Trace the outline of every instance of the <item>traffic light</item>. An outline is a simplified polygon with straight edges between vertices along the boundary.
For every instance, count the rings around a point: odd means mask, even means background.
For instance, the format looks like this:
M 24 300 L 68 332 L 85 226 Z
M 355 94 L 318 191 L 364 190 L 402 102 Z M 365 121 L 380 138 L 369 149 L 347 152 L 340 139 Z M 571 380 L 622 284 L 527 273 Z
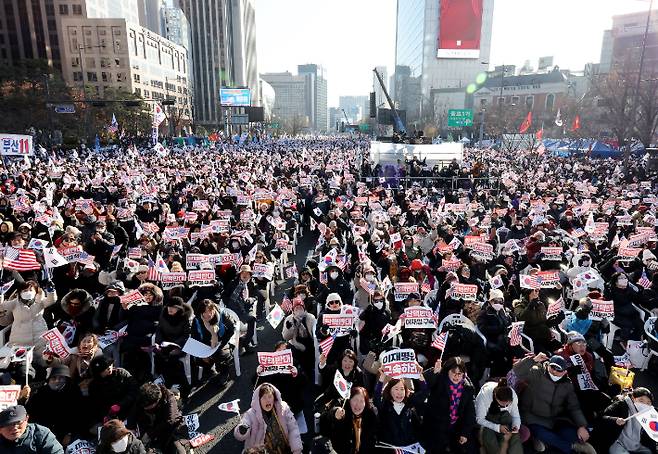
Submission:
M 138 107 L 141 105 L 141 101 L 135 100 L 128 100 L 130 101 L 125 101 L 124 104 L 125 107 Z

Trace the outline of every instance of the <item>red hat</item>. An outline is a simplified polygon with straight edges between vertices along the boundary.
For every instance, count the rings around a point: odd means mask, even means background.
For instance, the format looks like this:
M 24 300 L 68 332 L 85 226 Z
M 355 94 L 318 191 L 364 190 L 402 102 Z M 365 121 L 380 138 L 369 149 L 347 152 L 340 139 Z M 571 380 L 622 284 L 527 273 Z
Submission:
M 301 298 L 297 297 L 294 297 L 292 301 L 292 305 L 293 311 L 295 307 L 302 306 L 304 309 L 305 307 L 304 301 Z
M 414 271 L 418 271 L 423 269 L 423 264 L 421 260 L 419 259 L 413 259 L 410 265 L 411 270 Z

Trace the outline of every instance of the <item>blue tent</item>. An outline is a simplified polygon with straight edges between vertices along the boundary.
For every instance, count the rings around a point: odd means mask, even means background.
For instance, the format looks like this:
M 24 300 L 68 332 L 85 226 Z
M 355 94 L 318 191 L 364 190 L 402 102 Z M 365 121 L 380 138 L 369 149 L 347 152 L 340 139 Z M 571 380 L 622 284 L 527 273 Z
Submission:
M 617 157 L 621 156 L 622 152 L 613 148 L 609 145 L 599 141 L 597 141 L 592 144 L 591 152 L 590 156 L 593 158 L 604 158 Z

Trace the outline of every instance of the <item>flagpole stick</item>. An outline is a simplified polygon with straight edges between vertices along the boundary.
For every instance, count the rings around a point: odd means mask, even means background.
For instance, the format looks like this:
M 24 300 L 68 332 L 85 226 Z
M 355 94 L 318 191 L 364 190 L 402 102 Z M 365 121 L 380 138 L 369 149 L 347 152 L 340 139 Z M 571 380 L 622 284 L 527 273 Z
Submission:
M 626 422 L 631 419 L 634 418 L 635 418 L 643 414 L 651 411 L 656 409 L 652 406 L 651 407 L 639 412 L 629 416 L 626 418 L 624 418 L 625 423 Z

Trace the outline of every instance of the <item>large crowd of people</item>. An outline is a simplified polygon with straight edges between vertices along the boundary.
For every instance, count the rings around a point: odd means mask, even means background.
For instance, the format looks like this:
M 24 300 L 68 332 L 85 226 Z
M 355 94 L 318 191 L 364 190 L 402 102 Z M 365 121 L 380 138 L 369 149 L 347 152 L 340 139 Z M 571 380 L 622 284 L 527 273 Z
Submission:
M 0 341 L 0 453 L 131 453 L 186 453 L 208 440 L 185 414 L 185 405 L 198 389 L 224 390 L 242 355 L 258 352 L 258 369 L 240 373 L 256 377 L 252 400 L 233 430 L 246 453 L 334 452 L 340 454 L 383 452 L 520 454 L 524 452 L 657 453 L 658 429 L 640 415 L 655 415 L 652 390 L 635 384 L 636 373 L 655 378 L 658 343 L 658 201 L 655 176 L 647 174 L 645 160 L 633 157 L 626 161 L 560 158 L 529 151 L 465 150 L 462 162 L 429 163 L 416 157 L 387 163 L 373 162 L 364 138 L 293 138 L 158 151 L 133 147 L 111 151 L 52 152 L 37 159 L 6 162 L 0 173 L 0 261 Z M 276 345 L 259 342 L 259 326 L 266 324 L 278 332 Z

